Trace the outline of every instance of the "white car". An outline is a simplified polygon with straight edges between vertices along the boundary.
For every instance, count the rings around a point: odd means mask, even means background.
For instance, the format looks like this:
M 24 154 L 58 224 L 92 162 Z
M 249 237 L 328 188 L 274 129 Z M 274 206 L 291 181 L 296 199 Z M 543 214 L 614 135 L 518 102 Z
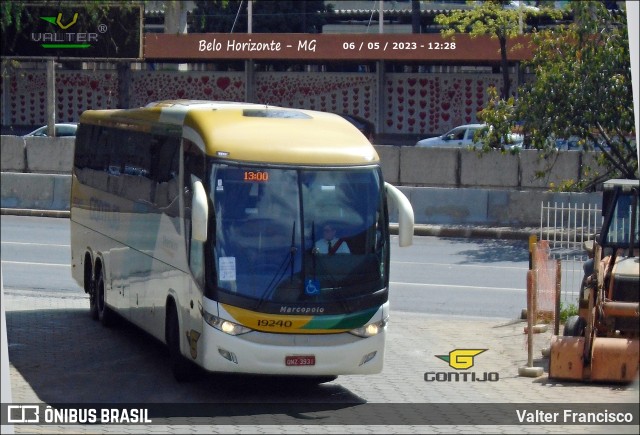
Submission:
M 57 123 L 54 125 L 55 131 L 55 137 L 75 137 L 77 129 L 77 123 Z M 48 126 L 45 125 L 29 133 L 24 135 L 24 137 L 48 137 Z
M 477 131 L 482 130 L 487 130 L 489 127 L 485 124 L 469 124 L 456 127 L 441 136 L 423 139 L 416 143 L 415 147 L 434 147 L 455 148 L 482 147 L 482 142 L 474 142 L 474 136 Z M 523 142 L 523 136 L 519 134 L 510 134 L 510 143 L 506 146 L 509 148 L 521 147 Z

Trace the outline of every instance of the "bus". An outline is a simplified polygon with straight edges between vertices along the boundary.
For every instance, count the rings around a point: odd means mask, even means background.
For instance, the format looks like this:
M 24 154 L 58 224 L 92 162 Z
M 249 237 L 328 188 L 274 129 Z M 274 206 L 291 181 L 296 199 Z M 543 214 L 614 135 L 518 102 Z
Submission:
M 138 109 L 88 110 L 81 115 L 75 143 L 71 190 L 70 225 L 72 276 L 89 296 L 91 316 L 108 327 L 116 317 L 128 320 L 168 346 L 173 374 L 180 381 L 192 379 L 197 371 L 298 376 L 325 382 L 340 375 L 379 373 L 383 366 L 385 333 L 389 315 L 390 207 L 397 214 L 399 246 L 410 246 L 413 234 L 413 212 L 409 201 L 397 188 L 383 181 L 379 157 L 370 142 L 353 125 L 336 114 L 247 103 L 176 100 L 151 103 Z M 325 248 L 322 240 L 339 245 L 339 249 Z

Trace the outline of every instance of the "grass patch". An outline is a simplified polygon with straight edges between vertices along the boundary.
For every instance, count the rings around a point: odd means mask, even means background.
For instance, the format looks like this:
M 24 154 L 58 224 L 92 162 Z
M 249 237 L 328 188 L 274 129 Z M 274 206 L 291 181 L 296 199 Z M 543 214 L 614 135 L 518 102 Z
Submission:
M 578 305 L 574 304 L 562 302 L 560 304 L 560 321 L 561 323 L 565 323 L 568 318 L 574 315 L 578 315 Z

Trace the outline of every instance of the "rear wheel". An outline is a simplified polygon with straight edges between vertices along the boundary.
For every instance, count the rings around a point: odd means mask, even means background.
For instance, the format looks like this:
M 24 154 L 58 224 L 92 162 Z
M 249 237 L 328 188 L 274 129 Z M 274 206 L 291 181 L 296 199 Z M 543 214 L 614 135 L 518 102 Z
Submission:
M 569 317 L 566 322 L 564 327 L 564 331 L 563 336 L 570 336 L 577 337 L 584 336 L 586 325 L 586 321 L 581 317 L 577 315 Z
M 175 378 L 178 382 L 187 382 L 195 380 L 197 376 L 197 367 L 183 356 L 180 351 L 180 334 L 179 323 L 176 309 L 174 305 L 170 304 L 167 308 L 166 327 L 165 331 L 167 344 L 169 351 L 172 371 Z
M 111 310 L 106 304 L 105 299 L 105 289 L 103 275 L 102 271 L 100 271 L 97 278 L 94 291 L 96 295 L 95 297 L 95 301 L 97 316 L 100 321 L 105 327 L 109 327 L 113 325 L 114 319 L 114 314 Z
M 99 318 L 97 302 L 96 291 L 96 287 L 95 283 L 93 279 L 89 278 L 89 282 L 85 280 L 85 291 L 89 294 L 90 308 L 90 315 L 93 320 L 98 320 Z

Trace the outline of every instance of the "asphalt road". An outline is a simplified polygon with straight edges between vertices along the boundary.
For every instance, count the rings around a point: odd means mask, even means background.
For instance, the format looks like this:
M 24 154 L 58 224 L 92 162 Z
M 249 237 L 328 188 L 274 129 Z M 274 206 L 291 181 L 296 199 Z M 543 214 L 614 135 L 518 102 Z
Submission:
M 526 305 L 526 272 L 528 268 L 528 250 L 526 242 L 518 240 L 448 238 L 416 236 L 412 247 L 398 248 L 396 241 L 392 240 L 390 300 L 392 310 L 427 314 L 456 315 L 490 318 L 515 319 Z M 65 218 L 45 218 L 2 215 L 1 223 L 2 263 L 5 289 L 83 293 L 70 274 L 69 220 Z

